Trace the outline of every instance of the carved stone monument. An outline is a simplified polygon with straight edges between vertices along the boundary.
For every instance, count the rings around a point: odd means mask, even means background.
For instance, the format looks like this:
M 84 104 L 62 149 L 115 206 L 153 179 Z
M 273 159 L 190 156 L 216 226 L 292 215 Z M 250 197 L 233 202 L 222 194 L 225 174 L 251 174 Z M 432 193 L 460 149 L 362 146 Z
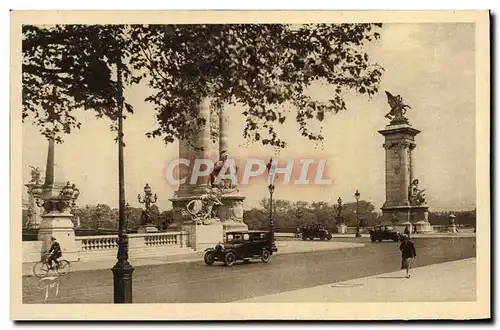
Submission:
M 73 215 L 71 211 L 75 201 L 78 197 L 79 193 L 74 184 L 72 185 L 68 182 L 64 186 L 60 174 L 56 178 L 55 165 L 55 146 L 54 139 L 50 139 L 49 141 L 45 181 L 42 186 L 38 185 L 33 193 L 38 203 L 44 210 L 38 232 L 38 240 L 43 242 L 42 250 L 46 251 L 50 248 L 51 242 L 51 237 L 55 237 L 61 246 L 62 251 L 64 258 L 70 261 L 77 261 L 77 248 L 75 238 L 74 225 L 72 221 Z
M 391 111 L 384 116 L 391 120 L 388 126 L 383 130 L 378 131 L 385 137 L 385 142 L 383 146 L 385 150 L 386 166 L 385 172 L 386 182 L 386 200 L 382 208 L 383 214 L 391 217 L 397 217 L 400 222 L 395 225 L 399 231 L 403 232 L 405 227 L 409 223 L 416 227 L 416 231 L 420 233 L 430 232 L 432 229 L 428 220 L 428 206 L 425 199 L 425 189 L 421 190 L 419 187 L 419 181 L 415 178 L 414 171 L 414 159 L 413 152 L 416 147 L 415 136 L 421 132 L 412 127 L 405 115 L 410 106 L 404 104 L 400 95 L 394 96 L 390 93 L 386 92 Z
M 197 250 L 206 247 L 212 246 L 223 240 L 223 232 L 235 230 L 247 230 L 248 228 L 243 221 L 243 201 L 245 197 L 240 194 L 234 181 L 226 179 L 217 179 L 219 173 L 225 174 L 235 169 L 234 161 L 227 158 L 227 144 L 228 140 L 227 129 L 228 120 L 226 112 L 221 109 L 217 115 L 212 111 L 210 99 L 206 98 L 200 103 L 198 111 L 198 118 L 203 120 L 205 124 L 195 129 L 193 135 L 179 142 L 179 158 L 191 160 L 190 166 L 179 166 L 179 178 L 189 178 L 178 186 L 179 188 L 171 199 L 173 207 L 173 222 L 168 229 L 177 230 L 181 229 L 188 232 L 189 245 Z M 196 159 L 211 159 L 214 154 L 219 155 L 214 167 L 210 171 L 211 175 L 205 175 L 198 178 L 195 182 L 191 180 L 192 166 Z M 211 116 L 218 115 L 218 145 L 214 145 L 212 138 Z

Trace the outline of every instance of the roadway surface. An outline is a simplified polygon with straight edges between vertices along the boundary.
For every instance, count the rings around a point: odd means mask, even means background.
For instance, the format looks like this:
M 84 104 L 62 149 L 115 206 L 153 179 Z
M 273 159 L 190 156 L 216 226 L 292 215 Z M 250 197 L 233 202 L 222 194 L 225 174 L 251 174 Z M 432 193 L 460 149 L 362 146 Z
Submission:
M 212 266 L 206 266 L 203 261 L 136 267 L 133 276 L 133 303 L 203 303 L 228 302 L 315 286 L 396 271 L 400 269 L 400 259 L 399 244 L 391 242 L 371 243 L 365 238 L 358 239 L 342 239 L 342 241 L 367 243 L 365 247 L 326 251 L 279 255 L 273 255 L 270 264 L 263 264 L 258 259 L 249 264 L 236 263 L 230 268 L 217 263 Z M 113 279 L 111 270 L 95 270 L 75 272 L 59 279 L 59 290 L 56 296 L 51 293 L 45 303 L 113 303 Z M 417 252 L 416 267 L 449 261 L 474 257 L 476 256 L 475 238 L 456 238 L 432 239 L 423 238 L 414 240 Z M 23 277 L 23 303 L 44 303 L 45 291 L 37 286 L 40 279 L 33 277 Z

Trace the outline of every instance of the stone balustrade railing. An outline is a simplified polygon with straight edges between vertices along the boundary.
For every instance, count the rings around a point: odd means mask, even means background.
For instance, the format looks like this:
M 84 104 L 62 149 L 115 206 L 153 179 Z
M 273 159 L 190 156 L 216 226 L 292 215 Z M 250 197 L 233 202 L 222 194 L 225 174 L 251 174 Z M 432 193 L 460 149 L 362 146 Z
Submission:
M 188 247 L 187 236 L 187 232 L 166 232 L 152 233 L 128 234 L 129 257 L 136 257 L 144 255 L 153 256 L 158 256 L 165 255 L 165 253 Z M 81 260 L 99 258 L 110 258 L 115 257 L 118 249 L 118 239 L 117 235 L 99 235 L 97 236 L 81 236 L 75 237 L 79 259 Z
M 177 232 L 164 232 L 152 233 L 128 234 L 129 258 L 157 257 L 161 257 L 172 254 L 185 253 L 190 253 L 194 250 L 189 247 L 188 237 L 188 233 L 184 231 Z M 75 259 L 71 261 L 82 260 L 82 261 L 99 259 L 116 260 L 118 248 L 118 239 L 117 235 L 96 235 L 94 236 L 77 236 L 74 238 L 75 248 Z M 36 262 L 40 260 L 43 253 L 42 241 L 25 241 L 23 244 L 23 262 Z M 67 246 L 63 244 L 63 258 L 69 259 L 69 255 L 66 251 Z

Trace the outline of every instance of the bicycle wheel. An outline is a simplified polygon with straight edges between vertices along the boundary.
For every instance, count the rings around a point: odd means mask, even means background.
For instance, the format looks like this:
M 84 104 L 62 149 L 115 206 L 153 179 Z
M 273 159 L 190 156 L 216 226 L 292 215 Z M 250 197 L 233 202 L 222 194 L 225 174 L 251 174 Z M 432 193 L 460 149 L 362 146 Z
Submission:
M 37 278 L 38 277 L 41 278 L 46 276 L 49 271 L 49 267 L 48 264 L 42 261 L 40 261 L 36 263 L 33 268 L 33 272 Z
M 59 266 L 56 268 L 58 273 L 60 276 L 64 276 L 68 274 L 70 271 L 70 265 L 69 261 L 65 260 L 59 260 Z

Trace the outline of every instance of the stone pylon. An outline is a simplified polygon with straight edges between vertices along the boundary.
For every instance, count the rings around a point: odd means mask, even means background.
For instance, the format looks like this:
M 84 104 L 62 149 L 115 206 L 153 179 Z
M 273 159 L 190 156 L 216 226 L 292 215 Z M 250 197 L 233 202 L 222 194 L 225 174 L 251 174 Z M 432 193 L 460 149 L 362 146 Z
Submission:
M 170 199 L 173 207 L 173 222 L 169 227 L 170 230 L 184 230 L 188 232 L 188 245 L 194 249 L 199 250 L 214 245 L 222 240 L 222 225 L 220 222 L 209 225 L 197 225 L 192 223 L 191 217 L 187 212 L 186 208 L 188 203 L 197 198 L 205 194 L 210 187 L 209 182 L 209 175 L 200 176 L 197 180 L 192 180 L 191 176 L 195 160 L 210 159 L 213 151 L 210 125 L 211 121 L 210 98 L 205 98 L 200 103 L 198 109 L 198 118 L 204 120 L 205 124 L 195 128 L 195 133 L 190 137 L 184 140 L 179 140 L 179 159 L 186 159 L 190 161 L 190 166 L 179 166 L 179 178 L 188 178 L 185 182 L 181 183 L 173 198 Z M 214 168 L 209 168 L 209 172 Z
M 432 231 L 428 218 L 428 206 L 423 198 L 420 198 L 423 191 L 418 189 L 418 179 L 415 178 L 414 169 L 414 150 L 416 147 L 415 136 L 421 132 L 412 127 L 407 119 L 400 113 L 392 119 L 389 125 L 384 129 L 378 132 L 386 138 L 383 146 L 385 150 L 385 180 L 386 200 L 382 207 L 383 214 L 389 217 L 397 217 L 398 221 L 397 229 L 402 232 L 406 226 L 410 227 L 415 226 L 418 232 L 427 232 Z M 396 104 L 394 109 L 401 110 L 402 100 L 400 97 L 400 105 Z
M 61 246 L 63 257 L 70 261 L 77 261 L 77 249 L 75 241 L 75 237 L 74 226 L 72 220 L 73 216 L 70 212 L 72 197 L 67 194 L 69 188 L 70 195 L 72 190 L 68 183 L 66 186 L 55 177 L 55 144 L 53 139 L 49 139 L 47 162 L 45 176 L 45 181 L 42 187 L 42 193 L 40 198 L 43 202 L 43 207 L 45 212 L 42 216 L 42 220 L 39 227 L 38 236 L 38 240 L 43 242 L 43 250 L 47 252 L 51 244 L 51 237 L 55 237 Z

